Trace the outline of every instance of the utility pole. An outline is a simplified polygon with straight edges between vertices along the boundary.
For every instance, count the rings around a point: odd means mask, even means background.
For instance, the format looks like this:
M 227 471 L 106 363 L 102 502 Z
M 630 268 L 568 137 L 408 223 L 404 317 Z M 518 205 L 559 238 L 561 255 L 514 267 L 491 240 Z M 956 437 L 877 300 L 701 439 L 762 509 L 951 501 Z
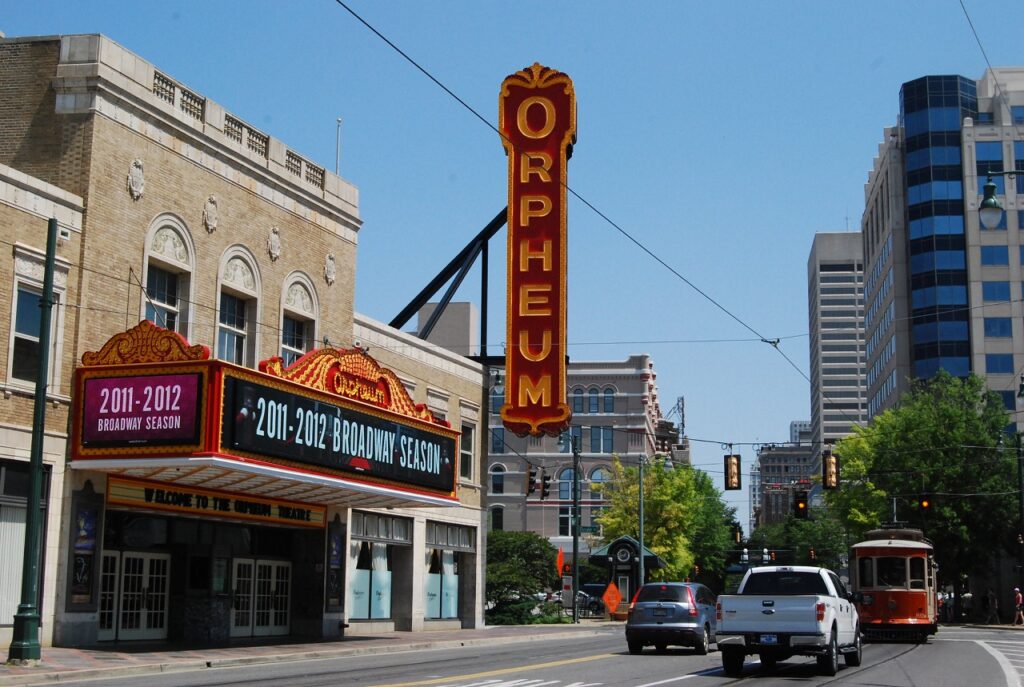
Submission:
M 29 489 L 26 516 L 25 542 L 21 586 L 21 602 L 14 617 L 12 640 L 9 649 L 8 662 L 38 661 L 41 655 L 39 636 L 40 617 L 38 605 L 38 567 L 40 555 L 42 464 L 48 379 L 55 256 L 58 225 L 56 218 L 51 218 L 48 223 L 47 244 L 43 291 L 40 300 L 41 316 L 39 338 L 40 349 L 36 381 L 32 436 L 31 440 Z
M 338 117 L 336 121 L 336 159 L 335 176 L 339 175 L 340 165 L 340 141 L 342 118 Z
M 580 504 L 580 450 L 578 437 L 571 436 L 571 445 L 573 456 L 573 506 L 572 529 L 572 582 L 573 604 L 573 623 L 579 623 L 579 611 L 578 604 L 579 582 L 578 558 L 579 550 Z

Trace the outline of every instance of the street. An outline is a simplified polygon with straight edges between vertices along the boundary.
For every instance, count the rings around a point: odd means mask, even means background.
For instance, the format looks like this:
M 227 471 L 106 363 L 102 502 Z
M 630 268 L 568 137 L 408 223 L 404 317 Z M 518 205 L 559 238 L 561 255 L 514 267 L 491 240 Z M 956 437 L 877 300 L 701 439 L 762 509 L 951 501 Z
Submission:
M 628 654 L 620 626 L 596 635 L 573 638 L 560 637 L 523 643 L 499 643 L 452 649 L 429 649 L 345 657 L 236 666 L 226 668 L 103 679 L 108 685 L 136 685 L 144 682 L 148 687 L 177 687 L 287 684 L 291 687 L 341 685 L 356 687 L 652 687 L 685 683 L 689 687 L 735 684 L 741 682 L 769 686 L 799 684 L 877 687 L 959 687 L 964 685 L 1020 687 L 1024 666 L 1024 634 L 1010 629 L 957 627 L 944 628 L 926 644 L 904 643 L 866 644 L 863 665 L 857 669 L 841 665 L 838 675 L 832 678 L 819 675 L 813 658 L 794 657 L 768 672 L 761 669 L 756 656 L 749 656 L 741 679 L 728 679 L 722 672 L 720 654 L 716 651 L 701 657 L 686 649 L 672 647 L 663 655 L 649 649 L 634 657 Z M 61 684 L 89 684 L 61 679 Z

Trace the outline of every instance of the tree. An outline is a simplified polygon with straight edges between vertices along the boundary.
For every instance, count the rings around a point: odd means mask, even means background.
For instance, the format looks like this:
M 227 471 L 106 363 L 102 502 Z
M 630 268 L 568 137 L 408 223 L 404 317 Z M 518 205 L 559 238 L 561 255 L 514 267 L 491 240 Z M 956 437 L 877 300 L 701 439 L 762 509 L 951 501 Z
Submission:
M 536 603 L 535 594 L 547 588 L 561 586 L 556 565 L 556 552 L 547 539 L 531 532 L 492 531 L 488 535 L 488 542 L 486 554 L 486 600 L 489 607 L 500 612 L 528 600 L 532 602 L 526 612 Z
M 734 510 L 726 507 L 707 475 L 687 467 L 667 468 L 659 461 L 644 468 L 644 546 L 667 562 L 667 567 L 650 571 L 650 577 L 656 579 L 681 579 L 692 575 L 695 563 L 700 563 L 702 570 L 713 570 L 715 575 L 724 575 L 725 551 L 729 546 L 730 526 Z M 603 485 L 607 505 L 600 518 L 606 540 L 628 535 L 639 540 L 639 470 L 635 467 L 624 467 L 616 456 L 612 466 L 612 479 Z
M 842 523 L 826 509 L 812 507 L 809 519 L 797 519 L 791 515 L 781 522 L 759 527 L 751 536 L 748 542 L 749 553 L 756 562 L 763 548 L 777 552 L 775 564 L 812 565 L 836 569 L 842 568 L 842 560 L 848 549 L 847 537 Z M 814 559 L 810 555 L 810 549 L 814 550 Z
M 987 390 L 983 379 L 973 375 L 961 380 L 942 371 L 931 380 L 916 384 L 897 407 L 876 416 L 870 428 L 859 428 L 836 446 L 843 469 L 841 488 L 827 495 L 828 504 L 858 539 L 865 531 L 893 518 L 923 530 L 934 543 L 936 562 L 949 578 L 986 569 L 996 551 L 1009 549 L 1016 530 L 1016 507 L 1015 452 L 1005 439 L 1009 419 L 1000 395 Z M 932 503 L 927 512 L 919 507 L 924 498 Z

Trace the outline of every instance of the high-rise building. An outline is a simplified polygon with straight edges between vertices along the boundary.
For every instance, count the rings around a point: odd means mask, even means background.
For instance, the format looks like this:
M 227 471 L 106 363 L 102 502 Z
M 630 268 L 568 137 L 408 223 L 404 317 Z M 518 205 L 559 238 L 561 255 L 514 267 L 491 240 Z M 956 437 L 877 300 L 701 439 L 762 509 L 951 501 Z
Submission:
M 860 232 L 816 233 L 808 261 L 811 404 L 810 441 L 813 445 L 847 436 L 852 426 L 865 420 L 863 300 L 862 296 L 863 266 Z
M 1002 394 L 1008 409 L 1015 410 L 1017 373 L 1024 365 L 1024 323 L 1022 319 L 1021 202 L 1024 197 L 1024 176 L 994 176 L 998 199 L 1006 210 L 998 229 L 981 228 L 977 212 L 988 173 L 1024 169 L 1024 67 L 990 69 L 977 81 L 958 76 L 926 76 L 903 84 L 900 93 L 900 121 L 887 131 L 865 188 L 865 210 L 861 225 L 867 274 L 864 287 L 869 418 L 892 406 L 912 379 L 929 379 L 941 368 L 959 377 L 972 372 L 986 378 L 989 388 Z
M 817 233 L 814 238 L 807 266 L 809 326 L 811 415 L 809 443 L 815 458 L 810 471 L 820 468 L 820 457 L 823 446 L 849 434 L 854 426 L 866 422 L 866 397 L 864 347 L 863 264 L 860 232 Z

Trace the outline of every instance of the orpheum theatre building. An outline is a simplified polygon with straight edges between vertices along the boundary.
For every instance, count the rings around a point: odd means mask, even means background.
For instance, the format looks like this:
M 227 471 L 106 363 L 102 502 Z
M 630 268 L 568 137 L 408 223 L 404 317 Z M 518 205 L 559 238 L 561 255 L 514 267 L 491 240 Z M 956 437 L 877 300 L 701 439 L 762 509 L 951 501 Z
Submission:
M 482 369 L 478 364 L 354 312 L 356 250 L 361 224 L 355 187 L 103 36 L 0 38 L 0 103 L 0 240 L 13 251 L 0 265 L 0 329 L 8 342 L 0 351 L 0 642 L 9 642 L 24 555 L 25 489 L 40 327 L 38 314 L 49 216 L 60 218 L 46 411 L 39 607 L 42 645 L 93 646 L 134 640 L 203 643 L 255 637 L 323 638 L 382 631 L 477 627 L 483 622 L 480 468 Z

